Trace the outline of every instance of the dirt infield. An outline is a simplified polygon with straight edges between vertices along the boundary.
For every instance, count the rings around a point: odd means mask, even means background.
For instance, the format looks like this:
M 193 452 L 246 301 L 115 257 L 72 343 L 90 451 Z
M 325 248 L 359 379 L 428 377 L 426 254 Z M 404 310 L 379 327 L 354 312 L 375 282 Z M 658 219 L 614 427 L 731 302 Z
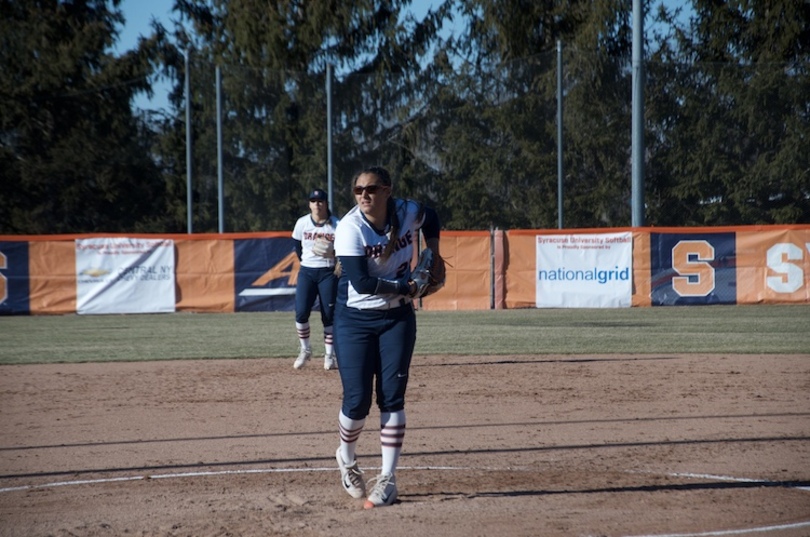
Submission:
M 692 355 L 558 356 L 416 356 L 412 367 L 407 410 L 408 428 L 398 476 L 400 500 L 392 507 L 367 511 L 341 489 L 334 461 L 340 389 L 337 372 L 323 371 L 316 360 L 303 370 L 294 372 L 291 360 L 268 359 L 20 366 L 0 367 L 0 534 L 4 536 L 362 536 L 530 536 L 751 535 L 810 536 L 810 355 Z M 360 463 L 372 477 L 379 462 L 377 410 L 373 410 L 359 444 Z

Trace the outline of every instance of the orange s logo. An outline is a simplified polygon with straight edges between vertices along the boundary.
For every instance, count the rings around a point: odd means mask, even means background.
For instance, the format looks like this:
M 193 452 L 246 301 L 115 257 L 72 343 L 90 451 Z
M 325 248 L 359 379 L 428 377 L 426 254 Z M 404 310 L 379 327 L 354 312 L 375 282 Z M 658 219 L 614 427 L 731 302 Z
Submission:
M 690 297 L 708 296 L 715 288 L 715 270 L 710 263 L 715 260 L 715 249 L 711 244 L 704 240 L 687 241 L 680 242 L 672 248 L 672 268 L 680 275 L 672 278 L 672 287 L 680 296 Z
M 791 243 L 778 243 L 768 249 L 766 261 L 768 269 L 773 273 L 779 274 L 775 276 L 767 276 L 766 283 L 768 287 L 777 293 L 792 293 L 800 289 L 804 284 L 804 274 L 800 262 L 802 261 L 803 253 L 801 248 Z M 810 245 L 807 245 L 809 250 L 810 250 Z

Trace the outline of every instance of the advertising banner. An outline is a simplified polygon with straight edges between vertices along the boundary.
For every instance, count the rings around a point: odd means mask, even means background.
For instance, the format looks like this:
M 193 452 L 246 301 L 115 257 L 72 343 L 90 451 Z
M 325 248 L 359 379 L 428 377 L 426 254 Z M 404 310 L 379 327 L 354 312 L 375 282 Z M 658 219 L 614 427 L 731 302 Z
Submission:
M 77 313 L 84 314 L 161 313 L 175 311 L 175 258 L 173 241 L 165 239 L 97 238 L 75 240 L 76 261 Z
M 735 233 L 650 233 L 651 274 L 651 305 L 656 306 L 723 304 L 735 304 L 737 287 L 735 244 Z
M 234 241 L 235 271 L 235 310 L 244 312 L 253 311 L 293 311 L 295 306 L 295 288 L 300 264 L 295 251 L 293 238 L 270 238 L 268 239 L 247 239 Z
M 29 255 L 27 242 L 0 242 L 0 314 L 26 314 L 30 313 L 29 298 Z
M 565 308 L 630 307 L 632 291 L 632 234 L 628 232 L 604 234 L 558 235 L 541 235 L 536 237 L 536 306 Z
M 737 271 L 740 284 L 738 291 L 738 303 L 810 303 L 810 230 L 779 230 L 774 231 L 740 232 L 736 233 L 737 253 Z

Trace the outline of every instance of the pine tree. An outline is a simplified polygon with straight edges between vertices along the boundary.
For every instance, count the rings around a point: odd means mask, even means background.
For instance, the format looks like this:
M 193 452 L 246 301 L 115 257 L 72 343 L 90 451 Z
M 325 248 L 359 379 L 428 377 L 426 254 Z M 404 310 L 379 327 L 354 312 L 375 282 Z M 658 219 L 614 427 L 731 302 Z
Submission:
M 153 41 L 119 58 L 110 53 L 123 15 L 116 8 L 118 2 L 92 1 L 63 2 L 55 0 L 26 1 L 0 0 L 0 63 L 4 77 L 0 77 L 0 189 L 0 232 L 12 233 L 125 232 L 163 229 L 164 186 L 148 149 L 149 130 L 133 114 L 130 105 L 135 93 L 150 90 L 148 79 L 154 68 L 149 52 L 157 45 Z
M 674 29 L 670 38 L 653 56 L 650 93 L 658 97 L 650 102 L 650 118 L 654 127 L 651 148 L 654 160 L 651 181 L 653 218 L 658 225 L 726 225 L 810 222 L 810 153 L 805 148 L 810 131 L 810 117 L 807 112 L 810 89 L 810 4 L 790 1 L 770 2 L 733 1 L 724 3 L 695 0 L 692 15 L 684 22 L 663 10 L 659 16 Z

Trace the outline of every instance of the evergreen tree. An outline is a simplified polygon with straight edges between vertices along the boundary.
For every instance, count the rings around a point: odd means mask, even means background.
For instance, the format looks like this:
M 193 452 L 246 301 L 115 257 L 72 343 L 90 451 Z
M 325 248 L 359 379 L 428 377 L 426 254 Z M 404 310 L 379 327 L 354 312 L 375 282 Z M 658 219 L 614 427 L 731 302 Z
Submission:
M 658 16 L 674 30 L 652 58 L 649 91 L 656 98 L 650 100 L 652 172 L 650 180 L 653 221 L 659 225 L 724 225 L 810 222 L 810 153 L 805 149 L 810 132 L 808 109 L 810 86 L 810 4 L 786 0 L 777 2 L 733 1 L 723 3 L 695 0 L 693 15 L 685 22 L 663 9 Z
M 172 42 L 159 24 L 134 50 L 117 57 L 110 52 L 123 20 L 118 1 L 0 0 L 0 174 L 0 233 L 183 231 L 186 218 L 186 138 L 183 52 L 189 53 L 192 79 L 193 229 L 197 232 L 218 230 L 218 180 L 215 68 L 222 73 L 223 156 L 225 231 L 288 230 L 306 208 L 305 193 L 327 184 L 327 66 L 331 64 L 334 210 L 340 216 L 355 203 L 348 184 L 355 171 L 370 165 L 385 165 L 393 173 L 396 195 L 418 198 L 435 206 L 448 229 L 554 228 L 557 221 L 556 42 L 565 47 L 564 196 L 566 228 L 630 225 L 631 143 L 631 5 L 621 0 L 445 0 L 418 21 L 407 13 L 412 0 L 361 0 L 349 3 L 330 0 L 175 0 L 176 24 Z M 645 9 L 657 4 L 655 34 L 648 39 L 645 142 L 646 223 L 659 226 L 810 222 L 810 152 L 805 150 L 809 132 L 810 3 L 694 0 L 682 14 L 669 12 L 659 0 L 647 0 Z M 151 91 L 149 78 L 159 71 L 175 80 L 169 115 L 135 115 L 130 107 L 136 93 Z M 449 36 L 441 31 L 451 20 L 460 31 Z
M 449 64 L 459 65 L 439 107 L 441 144 L 451 227 L 479 229 L 483 227 L 528 228 L 557 227 L 557 145 L 556 44 L 560 39 L 566 46 L 565 131 L 565 223 L 566 227 L 615 226 L 629 224 L 629 70 L 622 68 L 630 53 L 628 6 L 620 2 L 529 2 L 522 0 L 474 0 L 458 3 L 467 30 L 451 43 Z
M 226 230 L 289 229 L 306 208 L 305 195 L 310 189 L 327 185 L 327 122 L 325 76 L 328 64 L 335 66 L 335 210 L 341 214 L 354 203 L 348 191 L 351 174 L 362 166 L 379 163 L 393 168 L 391 173 L 399 179 L 401 168 L 394 155 L 400 153 L 396 145 L 381 148 L 379 143 L 400 127 L 399 116 L 402 104 L 409 102 L 400 76 L 418 70 L 418 60 L 435 36 L 434 14 L 419 24 L 403 15 L 404 0 L 344 3 L 327 0 L 261 2 L 257 0 L 220 1 L 177 1 L 178 10 L 192 24 L 195 35 L 195 67 L 211 72 L 220 64 L 224 100 L 223 137 Z M 195 163 L 197 180 L 211 188 L 216 154 L 215 123 L 195 120 Z M 215 95 L 195 84 L 194 108 L 207 118 L 215 118 Z M 196 77 L 212 77 L 195 70 Z M 407 195 L 407 187 L 398 192 Z M 398 188 L 408 183 L 398 181 Z
M 4 75 L 0 79 L 0 217 L 0 233 L 46 233 L 164 231 L 165 192 L 159 171 L 149 154 L 149 132 L 129 107 L 136 92 L 150 91 L 148 76 L 154 71 L 153 59 L 159 37 L 141 43 L 138 49 L 116 58 L 110 51 L 123 20 L 116 1 L 0 0 L 0 63 Z

